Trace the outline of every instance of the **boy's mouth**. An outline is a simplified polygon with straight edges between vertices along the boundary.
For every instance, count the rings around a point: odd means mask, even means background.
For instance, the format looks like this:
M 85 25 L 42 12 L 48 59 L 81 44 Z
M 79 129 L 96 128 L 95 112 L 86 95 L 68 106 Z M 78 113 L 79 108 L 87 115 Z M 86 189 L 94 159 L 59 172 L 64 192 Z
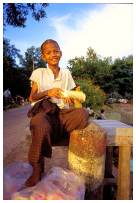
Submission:
M 53 58 L 50 60 L 54 61 L 58 61 L 60 59 L 56 58 Z
M 54 58 L 51 59 L 53 60 L 58 60 L 58 57 L 54 57 Z

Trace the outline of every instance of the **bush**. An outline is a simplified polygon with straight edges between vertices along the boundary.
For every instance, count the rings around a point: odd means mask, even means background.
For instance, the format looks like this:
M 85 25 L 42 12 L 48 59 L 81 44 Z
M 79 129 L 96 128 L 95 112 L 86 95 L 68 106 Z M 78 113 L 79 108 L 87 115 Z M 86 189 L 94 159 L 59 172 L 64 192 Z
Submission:
M 87 79 L 78 79 L 76 80 L 75 80 L 77 84 L 79 84 L 81 89 L 86 95 L 86 100 L 84 104 L 84 106 L 88 106 L 94 109 L 94 110 L 98 110 L 101 109 L 104 104 L 104 102 L 106 98 L 106 96 L 104 92 L 100 87 L 93 84 L 91 80 Z

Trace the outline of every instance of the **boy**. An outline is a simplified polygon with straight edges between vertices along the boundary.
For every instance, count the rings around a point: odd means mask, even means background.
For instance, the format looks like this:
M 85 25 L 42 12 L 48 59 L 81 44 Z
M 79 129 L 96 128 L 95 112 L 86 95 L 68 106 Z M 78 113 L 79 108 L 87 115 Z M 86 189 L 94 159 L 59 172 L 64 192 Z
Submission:
M 29 162 L 33 168 L 33 172 L 30 178 L 26 182 L 26 186 L 33 186 L 41 179 L 41 175 L 43 171 L 43 157 L 45 156 L 51 158 L 52 148 L 50 147 L 60 139 L 63 132 L 71 133 L 70 132 L 75 129 L 81 129 L 85 127 L 88 123 L 88 111 L 84 108 L 70 108 L 73 101 L 70 97 L 65 98 L 65 104 L 62 95 L 63 91 L 72 89 L 76 86 L 74 81 L 69 70 L 67 69 L 60 69 L 59 64 L 62 54 L 59 46 L 57 42 L 51 39 L 44 42 L 41 46 L 41 51 L 42 59 L 47 62 L 48 68 L 39 68 L 33 71 L 30 79 L 32 82 L 32 86 L 30 95 L 29 99 L 33 106 L 28 113 L 31 118 L 30 124 L 30 128 L 32 136 L 32 141 L 29 152 L 28 157 Z

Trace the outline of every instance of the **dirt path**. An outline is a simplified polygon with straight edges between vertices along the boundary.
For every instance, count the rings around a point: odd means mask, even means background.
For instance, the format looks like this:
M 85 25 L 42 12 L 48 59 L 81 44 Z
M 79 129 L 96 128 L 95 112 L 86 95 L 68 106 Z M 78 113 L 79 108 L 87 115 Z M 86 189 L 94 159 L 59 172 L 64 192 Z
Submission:
M 29 120 L 27 117 L 27 112 L 30 107 L 31 106 L 27 105 L 26 106 L 6 111 L 4 111 L 4 124 L 3 128 L 4 132 L 4 139 L 3 145 L 4 157 L 3 162 L 4 166 L 8 166 L 7 165 L 16 161 L 22 161 L 27 162 L 27 156 L 29 148 L 31 141 L 30 134 L 28 137 L 28 132 Z M 46 170 L 49 170 L 52 166 L 56 166 L 67 167 L 68 163 L 67 162 L 67 147 L 63 147 L 55 146 L 53 149 L 52 159 L 49 159 L 45 158 L 45 166 Z
M 26 141 L 26 130 L 29 124 L 29 120 L 27 117 L 27 112 L 30 107 L 30 105 L 26 105 L 24 106 L 19 108 L 11 109 L 7 111 L 4 111 L 3 116 L 3 147 L 4 165 L 7 161 L 7 159 L 9 156 L 13 156 L 14 152 L 19 149 L 20 152 L 24 150 L 23 149 L 26 144 L 25 139 Z M 17 157 L 20 154 L 16 154 Z M 28 143 L 27 144 L 28 146 Z

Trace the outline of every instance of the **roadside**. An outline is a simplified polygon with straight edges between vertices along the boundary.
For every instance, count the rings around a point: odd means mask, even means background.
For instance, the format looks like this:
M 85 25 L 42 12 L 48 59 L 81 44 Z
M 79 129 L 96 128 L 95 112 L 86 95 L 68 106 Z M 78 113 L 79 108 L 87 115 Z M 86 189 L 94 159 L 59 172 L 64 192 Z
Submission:
M 21 145 L 22 142 L 25 141 L 26 135 L 26 129 L 29 124 L 29 120 L 27 117 L 27 112 L 30 107 L 30 105 L 26 105 L 18 108 L 11 109 L 7 111 L 4 111 L 3 116 L 3 154 L 4 158 L 16 148 Z
M 27 117 L 27 112 L 30 107 L 30 105 L 25 105 L 25 106 L 8 110 L 9 111 L 4 111 L 4 119 L 3 132 L 4 130 L 3 149 L 4 153 L 3 162 L 4 167 L 14 162 L 19 161 L 27 162 L 28 152 L 31 141 L 31 139 L 29 129 L 29 120 Z M 45 171 L 47 171 L 53 166 L 58 166 L 62 167 L 67 168 L 68 164 L 67 159 L 67 155 L 68 147 L 64 146 L 58 147 L 60 146 L 54 146 L 53 149 L 52 159 L 45 158 Z

